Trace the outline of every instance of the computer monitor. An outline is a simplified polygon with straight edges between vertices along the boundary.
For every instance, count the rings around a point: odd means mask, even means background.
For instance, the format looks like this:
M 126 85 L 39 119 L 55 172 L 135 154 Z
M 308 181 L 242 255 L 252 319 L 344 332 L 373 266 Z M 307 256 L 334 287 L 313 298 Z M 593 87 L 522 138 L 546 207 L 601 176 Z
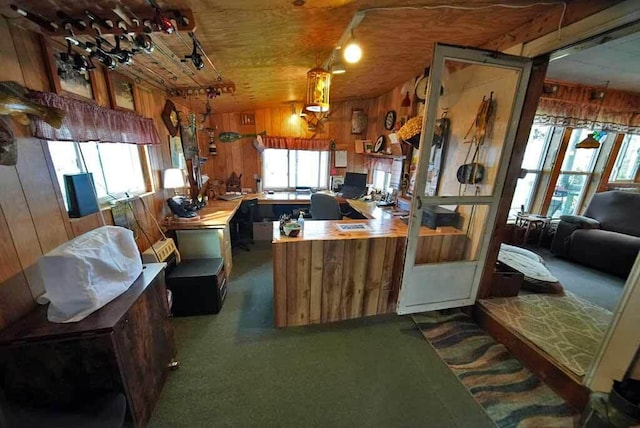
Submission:
M 360 173 L 356 173 L 346 172 L 344 183 L 341 192 L 343 197 L 351 199 L 359 198 L 366 193 L 367 174 Z

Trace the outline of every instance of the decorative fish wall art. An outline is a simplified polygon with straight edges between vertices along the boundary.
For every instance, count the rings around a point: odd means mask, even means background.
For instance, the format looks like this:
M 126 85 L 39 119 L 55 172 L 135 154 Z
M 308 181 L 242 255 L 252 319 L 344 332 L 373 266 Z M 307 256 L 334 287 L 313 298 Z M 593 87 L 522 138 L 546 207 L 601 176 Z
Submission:
M 241 139 L 248 138 L 254 138 L 258 136 L 266 136 L 266 131 L 256 134 L 242 134 L 235 132 L 223 132 L 218 135 L 219 141 L 223 143 L 229 143 L 234 142 Z
M 4 81 L 0 83 L 0 115 L 8 115 L 14 118 L 21 124 L 28 125 L 30 121 L 27 115 L 32 115 L 37 116 L 56 129 L 60 128 L 66 113 L 62 110 L 57 108 L 45 106 L 34 102 L 26 97 L 28 90 L 16 82 Z

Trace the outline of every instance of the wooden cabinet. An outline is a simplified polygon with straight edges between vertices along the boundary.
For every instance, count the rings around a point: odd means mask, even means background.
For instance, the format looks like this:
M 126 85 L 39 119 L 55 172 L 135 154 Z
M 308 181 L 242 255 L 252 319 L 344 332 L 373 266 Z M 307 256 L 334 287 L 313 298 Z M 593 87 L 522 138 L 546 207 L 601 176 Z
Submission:
M 173 330 L 168 318 L 169 311 L 164 276 L 164 264 L 148 264 L 128 291 L 80 322 L 60 324 L 48 322 L 45 307 L 38 308 L 0 333 L 0 377 L 5 394 L 11 400 L 31 405 L 63 407 L 77 405 L 84 400 L 115 391 L 124 393 L 127 400 L 127 415 L 136 427 L 146 426 L 166 378 L 169 364 L 176 354 Z

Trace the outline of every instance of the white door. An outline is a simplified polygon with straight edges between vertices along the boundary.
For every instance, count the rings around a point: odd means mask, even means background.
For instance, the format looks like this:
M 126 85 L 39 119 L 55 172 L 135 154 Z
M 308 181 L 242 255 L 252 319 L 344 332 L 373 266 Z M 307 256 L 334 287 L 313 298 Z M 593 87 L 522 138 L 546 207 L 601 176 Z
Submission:
M 403 314 L 471 305 L 475 300 L 506 174 L 508 159 L 510 158 L 531 72 L 531 59 L 475 49 L 436 44 L 430 70 L 424 119 L 419 149 L 405 257 L 403 278 L 396 312 Z M 436 120 L 444 114 L 450 121 L 450 130 L 439 173 L 438 193 L 433 196 L 425 196 L 426 179 L 433 180 L 434 171 L 429 169 L 434 131 Z M 444 227 L 440 228 L 443 238 L 429 238 L 428 233 L 420 224 L 426 206 L 439 206 L 459 212 L 457 231 Z M 484 167 L 483 177 L 472 175 L 477 184 L 461 184 L 456 177 L 461 164 L 478 164 Z M 482 124 L 475 122 L 483 99 L 490 99 L 493 112 L 488 121 L 489 127 L 483 132 Z

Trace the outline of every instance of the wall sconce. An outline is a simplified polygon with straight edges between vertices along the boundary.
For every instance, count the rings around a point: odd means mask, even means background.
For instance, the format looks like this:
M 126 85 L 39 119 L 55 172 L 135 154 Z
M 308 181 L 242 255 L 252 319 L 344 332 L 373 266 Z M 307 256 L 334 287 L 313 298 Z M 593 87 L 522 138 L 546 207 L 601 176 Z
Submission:
M 545 84 L 543 87 L 543 93 L 546 94 L 552 94 L 558 91 L 558 85 L 552 84 Z

